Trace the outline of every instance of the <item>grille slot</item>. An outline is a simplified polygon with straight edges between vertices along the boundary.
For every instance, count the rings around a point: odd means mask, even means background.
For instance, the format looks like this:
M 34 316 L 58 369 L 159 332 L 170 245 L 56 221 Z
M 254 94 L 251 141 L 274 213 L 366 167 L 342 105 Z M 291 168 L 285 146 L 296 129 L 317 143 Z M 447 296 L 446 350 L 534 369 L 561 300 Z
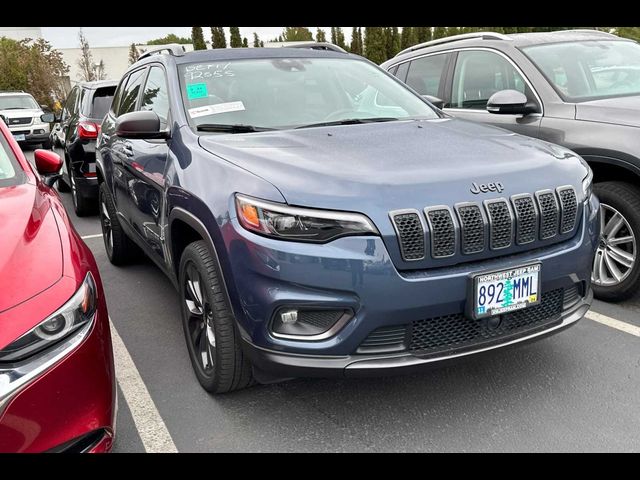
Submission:
M 501 316 L 501 322 L 496 326 L 490 326 L 490 321 L 496 317 L 479 320 L 472 320 L 467 318 L 462 314 L 455 314 L 414 321 L 412 325 L 412 335 L 409 350 L 414 353 L 427 356 L 445 351 L 459 351 L 478 348 L 483 345 L 521 336 L 559 321 L 563 303 L 563 289 L 557 289 L 541 294 L 541 304 Z
M 516 217 L 516 243 L 519 245 L 526 244 L 534 241 L 536 237 L 537 217 L 537 213 L 532 195 L 512 196 L 512 201 Z
M 298 313 L 298 322 L 304 323 L 326 330 L 327 330 L 336 323 L 345 312 L 342 310 L 337 310 L 300 310 Z
M 563 234 L 567 233 L 573 230 L 575 226 L 577 215 L 577 199 L 575 191 L 570 185 L 566 187 L 561 187 L 557 189 L 558 195 L 560 199 L 562 212 L 560 224 L 560 233 Z
M 383 327 L 375 330 L 363 341 L 358 349 L 358 353 L 377 353 L 402 350 L 406 349 L 407 329 L 406 325 Z
M 431 237 L 431 253 L 434 258 L 439 258 L 451 256 L 455 253 L 455 229 L 450 211 L 445 207 L 436 207 L 427 211 L 427 216 Z
M 30 125 L 32 121 L 32 117 L 21 117 L 19 118 L 12 118 L 8 119 L 9 124 L 10 126 L 19 125 Z
M 467 254 L 477 253 L 484 250 L 485 240 L 485 223 L 479 206 L 475 204 L 463 204 L 455 207 L 460 220 L 461 234 L 461 247 L 462 253 Z
M 548 191 L 541 191 L 536 193 L 540 214 L 540 239 L 543 240 L 554 237 L 558 233 L 559 217 L 559 209 L 555 194 L 550 190 Z
M 392 213 L 392 220 L 397 233 L 402 256 L 405 261 L 411 261 L 420 260 L 425 257 L 425 234 L 418 212 L 404 212 L 402 213 Z
M 513 221 L 510 209 L 505 200 L 498 200 L 494 201 L 489 201 L 485 202 L 490 222 L 490 249 L 495 250 L 509 247 L 511 245 L 513 233 Z

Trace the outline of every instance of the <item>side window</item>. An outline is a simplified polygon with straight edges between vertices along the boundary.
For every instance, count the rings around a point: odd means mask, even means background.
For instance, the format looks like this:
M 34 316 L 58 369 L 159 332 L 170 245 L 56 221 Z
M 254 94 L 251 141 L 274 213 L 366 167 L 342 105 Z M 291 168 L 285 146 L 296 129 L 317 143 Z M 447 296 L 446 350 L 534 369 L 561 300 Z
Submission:
M 72 115 L 76 104 L 78 95 L 79 87 L 74 87 L 69 94 L 65 103 L 63 111 L 63 118 L 65 119 Z
M 394 75 L 402 81 L 405 82 L 405 81 L 410 63 L 411 62 L 407 62 L 400 64 L 397 70 L 394 74 Z
M 163 69 L 154 65 L 149 71 L 142 99 L 141 110 L 150 110 L 155 112 L 160 118 L 161 124 L 161 128 L 166 128 L 169 114 L 169 103 L 167 83 Z
M 122 100 L 118 109 L 118 116 L 127 113 L 135 111 L 140 91 L 146 70 L 144 68 L 135 72 L 130 75 L 122 94 Z
M 392 67 L 388 70 L 392 75 L 396 75 L 396 73 L 398 69 L 398 65 Z
M 122 93 L 125 87 L 128 80 L 128 76 L 125 76 L 121 81 L 116 90 L 110 109 L 114 116 L 118 117 L 119 109 L 119 105 L 121 102 L 122 97 Z
M 449 54 L 439 54 L 420 58 L 411 61 L 407 77 L 406 83 L 422 95 L 429 95 L 438 97 L 440 88 L 443 80 L 445 67 Z
M 486 51 L 461 51 L 458 55 L 454 73 L 453 82 L 452 97 L 450 106 L 454 108 L 475 109 L 485 109 L 488 99 L 495 93 L 501 90 L 510 89 L 517 90 L 525 94 L 528 98 L 532 96 L 523 78 L 511 63 L 500 55 Z

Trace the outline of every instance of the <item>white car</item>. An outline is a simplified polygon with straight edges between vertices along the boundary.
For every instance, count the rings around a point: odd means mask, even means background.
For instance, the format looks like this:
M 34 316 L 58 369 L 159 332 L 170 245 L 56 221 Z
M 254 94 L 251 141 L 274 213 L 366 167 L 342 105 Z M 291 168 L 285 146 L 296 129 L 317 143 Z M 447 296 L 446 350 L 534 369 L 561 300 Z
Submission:
M 44 113 L 42 108 L 30 94 L 20 91 L 16 92 L 0 92 L 0 115 L 3 116 L 12 134 L 16 140 L 22 144 L 42 144 L 43 149 L 51 149 L 50 130 L 50 125 L 43 119 Z

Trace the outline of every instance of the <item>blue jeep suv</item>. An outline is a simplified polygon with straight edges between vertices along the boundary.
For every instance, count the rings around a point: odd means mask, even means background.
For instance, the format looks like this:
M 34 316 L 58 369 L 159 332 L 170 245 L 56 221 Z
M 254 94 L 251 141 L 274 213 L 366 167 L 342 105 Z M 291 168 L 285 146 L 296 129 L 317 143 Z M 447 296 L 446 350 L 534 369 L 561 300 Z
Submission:
M 352 376 L 404 372 L 539 338 L 575 324 L 587 311 L 592 299 L 589 274 L 599 239 L 599 204 L 591 189 L 592 172 L 581 158 L 568 149 L 503 130 L 449 117 L 391 75 L 363 58 L 329 48 L 223 49 L 185 53 L 175 46 L 144 54 L 123 76 L 101 129 L 97 150 L 100 214 L 106 250 L 111 262 L 121 266 L 142 250 L 168 275 L 180 293 L 183 325 L 188 351 L 198 380 L 208 392 L 226 392 L 253 384 L 303 376 Z

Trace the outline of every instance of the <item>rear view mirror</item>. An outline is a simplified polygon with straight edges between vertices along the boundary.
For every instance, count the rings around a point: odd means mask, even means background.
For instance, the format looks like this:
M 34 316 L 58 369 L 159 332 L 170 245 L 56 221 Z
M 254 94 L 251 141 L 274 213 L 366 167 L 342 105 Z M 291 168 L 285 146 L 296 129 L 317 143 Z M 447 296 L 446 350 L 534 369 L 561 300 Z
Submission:
M 437 97 L 429 95 L 422 95 L 422 97 L 428 101 L 436 107 L 440 109 L 444 109 L 444 100 L 441 99 Z
M 168 137 L 168 132 L 160 130 L 160 118 L 154 111 L 136 111 L 122 115 L 117 119 L 115 127 L 115 134 L 120 137 L 134 139 L 155 139 Z
M 52 113 L 44 113 L 44 114 L 40 116 L 41 121 L 47 123 L 53 123 L 55 120 L 55 115 Z
M 503 90 L 497 92 L 490 97 L 487 103 L 486 108 L 488 112 L 496 114 L 520 114 L 525 115 L 537 112 L 537 107 L 533 102 L 529 102 L 527 98 L 523 93 L 516 90 Z
M 50 150 L 36 149 L 34 153 L 34 158 L 37 171 L 43 178 L 44 183 L 51 187 L 60 176 L 60 171 L 63 164 L 62 160 L 59 155 Z

